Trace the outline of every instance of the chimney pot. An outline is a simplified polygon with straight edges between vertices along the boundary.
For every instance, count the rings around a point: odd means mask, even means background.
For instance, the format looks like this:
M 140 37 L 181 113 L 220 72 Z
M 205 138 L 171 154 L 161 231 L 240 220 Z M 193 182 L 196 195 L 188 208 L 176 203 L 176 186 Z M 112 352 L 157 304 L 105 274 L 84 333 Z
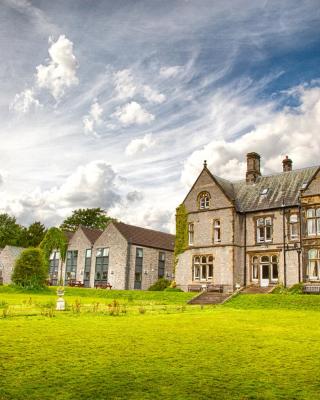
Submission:
M 289 159 L 288 154 L 282 162 L 283 166 L 283 172 L 287 172 L 292 171 L 292 163 L 293 163 L 291 159 Z

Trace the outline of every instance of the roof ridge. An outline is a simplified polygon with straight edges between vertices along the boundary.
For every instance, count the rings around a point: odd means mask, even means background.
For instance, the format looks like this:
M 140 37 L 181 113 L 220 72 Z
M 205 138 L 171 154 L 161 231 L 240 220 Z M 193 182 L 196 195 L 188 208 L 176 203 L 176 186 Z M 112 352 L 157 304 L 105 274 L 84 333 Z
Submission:
M 117 225 L 118 224 L 120 224 L 135 228 L 146 230 L 150 231 L 167 235 L 174 236 L 176 235 L 169 233 L 153 229 L 149 228 L 147 228 L 135 225 L 125 223 L 121 221 L 119 222 L 114 221 L 113 223 Z

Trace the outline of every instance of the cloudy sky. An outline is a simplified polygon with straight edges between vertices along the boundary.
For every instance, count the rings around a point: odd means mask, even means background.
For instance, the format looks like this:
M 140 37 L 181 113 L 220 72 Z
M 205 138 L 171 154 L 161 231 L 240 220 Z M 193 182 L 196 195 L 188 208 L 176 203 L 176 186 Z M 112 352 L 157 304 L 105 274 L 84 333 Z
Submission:
M 175 208 L 183 199 L 202 167 L 205 158 L 212 173 L 234 180 L 243 178 L 245 169 L 245 154 L 250 151 L 260 152 L 264 174 L 281 171 L 281 159 L 287 154 L 293 159 L 295 168 L 320 164 L 320 1 L 184 0 L 116 0 L 1 0 L 0 11 L 0 150 L 0 211 L 15 215 L 19 222 L 26 224 L 39 219 L 47 225 L 59 224 L 74 208 L 103 207 L 110 215 L 129 223 L 172 231 Z

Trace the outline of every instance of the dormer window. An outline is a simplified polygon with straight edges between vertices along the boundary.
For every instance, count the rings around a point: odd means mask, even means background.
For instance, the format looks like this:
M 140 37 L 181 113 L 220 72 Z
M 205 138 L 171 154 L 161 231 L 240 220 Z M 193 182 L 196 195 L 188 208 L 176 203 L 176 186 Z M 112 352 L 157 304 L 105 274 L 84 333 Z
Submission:
M 199 205 L 199 209 L 208 209 L 210 205 L 210 194 L 207 192 L 201 192 L 198 197 Z

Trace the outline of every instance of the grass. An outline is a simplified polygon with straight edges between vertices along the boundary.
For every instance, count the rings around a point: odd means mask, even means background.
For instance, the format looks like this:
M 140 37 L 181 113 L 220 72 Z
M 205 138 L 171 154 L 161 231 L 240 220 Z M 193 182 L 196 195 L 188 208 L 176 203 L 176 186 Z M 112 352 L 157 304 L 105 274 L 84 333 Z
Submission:
M 96 312 L 82 307 L 79 313 L 72 311 L 57 313 L 52 318 L 38 312 L 38 305 L 34 303 L 23 305 L 33 311 L 33 315 L 19 313 L 0 319 L 0 400 L 37 399 L 41 400 L 52 399 L 63 400 L 80 399 L 182 399 L 319 399 L 320 338 L 320 295 L 239 295 L 224 305 L 215 307 L 182 306 L 191 295 L 183 293 L 145 292 L 113 292 L 79 289 L 71 289 L 66 295 L 67 300 L 81 299 L 81 304 L 99 301 L 112 302 L 112 293 L 120 304 L 126 305 L 127 310 L 116 317 L 110 315 L 108 309 L 101 309 Z M 11 288 L 0 288 L 0 307 L 18 309 L 29 294 L 18 292 Z M 31 297 L 45 303 L 56 298 L 53 292 L 32 293 Z M 140 313 L 139 308 L 143 308 L 146 312 Z

